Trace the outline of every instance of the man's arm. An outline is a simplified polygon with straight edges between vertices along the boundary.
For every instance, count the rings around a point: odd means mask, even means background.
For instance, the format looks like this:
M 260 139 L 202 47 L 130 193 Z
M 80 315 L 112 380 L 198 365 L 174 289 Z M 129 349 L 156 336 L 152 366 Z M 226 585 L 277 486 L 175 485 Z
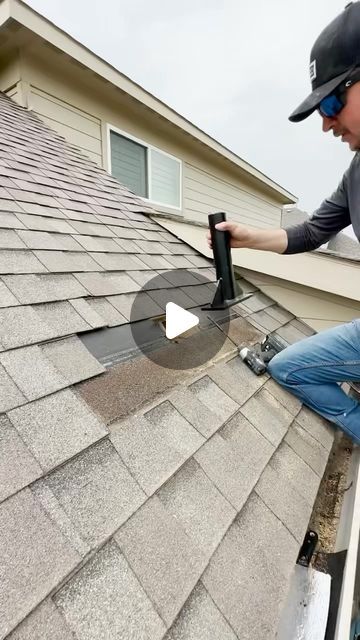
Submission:
M 287 247 L 284 252 L 286 254 L 291 254 L 310 251 L 319 247 L 350 224 L 351 222 L 348 206 L 347 189 L 348 172 L 346 172 L 339 186 L 330 198 L 324 200 L 320 206 L 309 219 L 298 225 L 292 226 L 285 229 L 287 234 L 288 242 Z

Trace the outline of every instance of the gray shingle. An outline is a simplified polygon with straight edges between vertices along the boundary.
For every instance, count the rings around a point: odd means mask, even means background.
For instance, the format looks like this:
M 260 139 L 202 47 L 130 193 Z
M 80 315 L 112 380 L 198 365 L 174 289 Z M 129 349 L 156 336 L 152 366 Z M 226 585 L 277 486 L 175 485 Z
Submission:
M 14 213 L 4 213 L 0 211 L 0 229 L 2 228 L 17 229 L 22 229 L 24 228 L 24 224 L 18 219 Z M 20 210 L 19 207 L 18 210 Z
M 303 406 L 297 416 L 297 421 L 301 427 L 308 431 L 311 436 L 324 446 L 327 451 L 330 451 L 333 443 L 335 431 L 334 425 L 332 425 L 327 421 L 307 407 Z
M 39 204 L 38 202 L 42 197 L 37 194 L 36 196 L 37 202 L 27 202 L 23 201 L 19 203 L 21 209 L 27 213 L 42 216 L 58 218 L 62 219 L 66 216 L 57 208 L 58 203 L 55 199 L 51 199 L 51 203 L 50 206 Z
M 146 497 L 128 471 L 110 442 L 107 440 L 92 447 L 53 473 L 45 479 L 45 483 L 52 491 L 68 516 L 77 528 L 82 538 L 94 547 L 100 544 L 107 538 L 133 513 L 137 510 L 144 501 Z
M 67 274 L 59 275 L 46 274 L 42 275 L 31 274 L 27 275 L 22 275 L 6 276 L 2 279 L 22 304 L 29 304 L 69 299 L 88 294 L 87 290 L 83 287 L 73 275 Z
M 34 309 L 30 307 L 14 307 L 7 309 L 0 309 L 0 340 L 6 350 L 16 347 L 20 347 L 27 344 L 31 344 L 45 340 L 50 340 L 56 336 L 55 331 L 44 322 L 43 322 Z
M 311 505 L 313 505 L 320 483 L 320 478 L 316 474 L 293 450 L 286 442 L 282 442 L 280 446 L 271 459 L 269 464 L 281 477 L 286 479 L 292 486 L 294 490 L 298 493 Z
M 250 297 L 242 302 L 242 305 L 251 312 L 256 312 L 264 309 L 272 305 L 274 305 L 274 301 L 270 298 L 264 294 L 260 292 L 256 292 Z
M 165 631 L 164 625 L 137 579 L 115 543 L 110 542 L 93 557 L 55 596 L 55 602 L 63 613 L 69 625 L 76 635 L 77 640 L 141 640 L 161 640 Z
M 2 230 L 0 227 L 0 249 L 26 249 L 26 245 L 23 243 L 15 232 L 14 230 L 8 229 Z
M 120 238 L 114 238 L 115 243 L 118 245 L 119 250 L 123 253 L 129 253 L 142 254 L 143 252 L 137 244 L 132 240 L 123 238 L 119 239 Z
M 34 256 L 33 252 L 26 250 L 2 250 L 0 254 L 0 274 L 29 273 L 39 273 L 47 271 L 45 266 Z
M 39 605 L 35 610 L 13 633 L 8 636 L 8 640 L 74 640 L 74 637 L 64 618 L 60 613 L 50 598 Z
M 108 301 L 128 320 L 134 321 L 155 316 L 162 315 L 163 311 L 162 307 L 157 304 L 147 292 L 140 292 L 139 293 L 118 295 L 109 297 Z M 135 306 L 134 306 L 135 299 L 136 301 Z
M 207 438 L 209 437 L 222 425 L 223 421 L 222 417 L 213 410 L 214 406 L 212 405 L 211 409 L 207 406 L 193 393 L 189 387 L 185 388 L 181 387 L 174 392 L 170 397 L 169 400 L 188 422 L 194 426 L 201 434 Z
M 7 417 L 4 415 L 0 417 L 0 501 L 22 488 L 34 480 L 42 474 L 42 470 L 13 427 Z
M 77 336 L 73 336 L 64 340 L 58 340 L 40 346 L 41 350 L 48 360 L 53 364 L 55 368 L 66 380 L 69 385 L 92 377 L 105 371 L 104 367 L 96 360 L 86 348 Z
M 167 259 L 174 268 L 179 269 L 187 269 L 191 270 L 194 265 L 190 261 L 186 256 L 180 255 L 167 255 Z
M 198 281 L 196 277 L 190 271 L 177 269 L 179 270 L 169 270 L 163 274 L 164 278 L 169 281 L 170 284 L 177 287 L 182 287 L 194 285 L 198 285 Z
M 19 389 L 11 378 L 8 373 L 1 364 L 2 360 L 0 360 L 0 414 L 5 412 L 18 406 L 27 401 Z
M 150 290 L 149 294 L 153 300 L 157 303 L 164 313 L 166 308 L 166 304 L 170 301 L 186 309 L 188 309 L 196 306 L 196 304 L 191 297 L 186 294 L 183 289 L 174 287 L 170 288 L 169 282 L 167 285 L 168 289 L 162 288 L 159 290 Z
M 169 513 L 155 495 L 115 534 L 115 538 L 133 570 L 164 620 L 170 626 L 197 582 L 206 564 L 206 558 L 200 550 L 186 534 L 178 520 Z
M 10 351 L 0 354 L 0 362 L 11 377 L 15 382 L 17 386 L 28 400 L 33 400 L 49 394 L 68 386 L 67 380 L 60 374 L 43 354 L 38 346 L 31 346 Z
M 79 234 L 84 235 L 104 237 L 113 237 L 113 232 L 103 224 L 90 223 L 71 220 L 71 233 L 75 233 L 77 231 Z
M 209 370 L 209 375 L 216 384 L 229 396 L 240 405 L 241 405 L 257 391 L 265 382 L 267 376 L 255 376 L 242 361 L 238 355 L 225 363 L 217 366 Z
M 201 583 L 198 583 L 171 629 L 165 640 L 237 640 L 237 638 L 229 625 Z
M 233 506 L 239 511 L 245 502 L 274 451 L 274 447 L 239 413 L 232 419 L 216 434 L 195 453 L 194 457 L 208 476 Z
M 277 447 L 286 433 L 293 419 L 293 415 L 271 394 L 265 389 L 260 389 L 258 393 L 251 398 L 242 406 L 241 411 L 252 424 L 276 447 Z
M 222 422 L 229 418 L 239 407 L 233 400 L 206 375 L 201 378 L 197 381 L 189 386 L 189 389 L 201 403 L 205 405 L 208 409 L 216 414 L 220 418 Z
M 301 402 L 297 397 L 290 393 L 277 383 L 274 379 L 270 378 L 271 379 L 267 380 L 263 388 L 270 392 L 294 417 L 298 414 L 301 407 Z
M 286 435 L 285 440 L 294 451 L 322 478 L 329 456 L 329 452 L 303 428 L 295 421 Z
M 75 310 L 70 303 L 65 301 L 63 302 L 54 302 L 36 305 L 35 310 L 37 315 L 46 325 L 50 327 L 55 337 L 58 337 L 83 331 L 89 330 L 91 327 Z
M 19 303 L 15 296 L 14 296 L 1 279 L 0 280 L 0 308 L 4 308 L 6 307 L 19 305 Z
M 72 234 L 76 233 L 73 227 L 66 221 L 53 218 L 47 218 L 39 216 L 19 213 L 16 214 L 18 219 L 23 226 L 24 227 L 30 230 L 37 231 L 44 231 L 60 233 L 67 234 Z
M 89 410 L 85 404 L 70 390 L 65 390 L 45 398 L 33 402 L 27 405 L 9 412 L 9 418 L 44 470 L 48 470 L 61 463 L 107 434 L 105 428 Z
M 91 236 L 78 235 L 76 239 L 84 249 L 88 251 L 97 252 L 107 252 L 107 251 L 116 253 L 122 251 L 121 247 L 111 238 L 103 238 Z
M 110 229 L 115 236 L 120 238 L 131 239 L 141 239 L 141 235 L 136 229 L 129 227 L 121 226 L 119 220 L 119 226 L 109 226 Z M 105 220 L 103 216 L 97 216 L 97 219 L 105 224 L 111 224 L 106 220 Z M 116 220 L 112 220 L 112 225 L 115 225 Z
M 0 201 L 0 209 L 1 211 L 12 212 L 16 212 L 21 211 L 19 204 L 10 199 L 5 199 L 1 198 Z
M 99 271 L 102 268 L 108 271 L 126 271 L 137 270 L 145 268 L 143 263 L 134 255 L 130 255 L 121 253 L 102 253 L 91 253 L 93 260 L 100 265 L 98 269 Z
M 292 344 L 299 341 L 307 338 L 307 336 L 303 334 L 304 333 L 289 323 L 283 326 L 276 330 L 276 334 L 285 340 L 288 344 Z
M 7 586 L 0 590 L 0 637 L 4 638 L 43 598 L 76 566 L 80 557 L 50 519 L 45 514 L 34 499 L 29 489 L 25 489 L 1 504 L 0 509 L 0 536 L 2 552 L 2 584 Z
M 270 332 L 274 331 L 281 326 L 281 322 L 273 317 L 267 313 L 267 311 L 262 310 L 251 314 L 247 319 L 247 320 L 251 322 L 255 320 L 258 325 L 263 328 L 266 332 Z
M 168 270 L 169 269 L 173 269 L 173 267 L 163 256 L 157 255 L 147 255 L 141 252 L 141 260 L 145 265 L 151 269 L 161 270 L 164 269 Z
M 170 252 L 165 246 L 163 243 L 159 242 L 140 240 L 140 239 L 136 241 L 137 245 L 141 248 L 141 250 L 151 255 L 154 254 L 159 254 L 161 255 L 165 254 L 169 254 Z
M 88 293 L 97 296 L 107 296 L 129 292 L 139 291 L 140 287 L 127 273 L 118 273 L 114 274 L 108 273 L 94 273 L 78 273 L 74 274 L 81 284 L 87 289 Z
M 135 416 L 121 423 L 111 425 L 110 438 L 123 460 L 146 493 L 150 495 L 170 477 L 192 454 L 202 443 L 204 439 L 176 410 L 169 402 L 164 402 L 146 414 L 145 417 Z
M 37 231 L 32 231 L 20 230 L 17 235 L 18 235 L 28 248 L 41 250 L 70 251 L 83 251 L 82 247 L 76 241 L 73 237 L 62 234 Z
M 241 640 L 253 640 L 257 638 L 275 638 L 281 608 L 285 598 L 290 578 L 298 551 L 298 544 L 285 527 L 257 496 L 252 495 L 235 523 L 229 530 L 210 562 L 202 580 L 210 595 Z
M 188 535 L 198 547 L 204 551 L 208 558 L 212 555 L 236 514 L 235 510 L 214 485 L 194 459 L 190 459 L 156 494 L 166 508 L 181 525 Z
M 198 255 L 190 255 L 192 256 L 188 256 L 189 261 L 191 262 L 193 266 L 198 267 L 211 267 L 213 263 L 212 260 L 207 259 L 202 256 Z M 166 243 L 167 249 L 168 247 L 171 251 L 170 246 L 171 248 L 171 245 Z M 187 253 L 186 249 L 183 253 Z
M 271 465 L 267 465 L 262 474 L 254 490 L 274 514 L 278 517 L 294 536 L 300 545 L 303 543 L 304 536 L 309 522 L 312 510 L 312 506 L 298 493 L 288 481 L 285 474 L 279 475 Z
M 43 251 L 34 251 L 34 253 L 41 263 L 44 264 L 49 271 L 54 273 L 59 272 L 76 272 L 74 271 L 83 272 L 102 271 L 102 267 L 97 262 L 92 259 L 90 255 L 85 252 Z
M 75 525 L 64 510 L 47 483 L 47 477 L 38 479 L 31 487 L 31 492 L 35 498 L 44 510 L 47 515 L 56 525 L 61 532 L 70 543 L 73 548 L 79 553 L 81 557 L 85 557 L 90 550 L 90 546 L 81 536 Z
M 289 312 L 281 307 L 277 305 L 272 305 L 266 309 L 266 312 L 273 317 L 281 322 L 281 324 L 284 324 L 293 318 L 294 318 L 294 315 Z
M 88 302 L 82 298 L 77 298 L 69 301 L 71 305 L 75 310 L 85 321 L 89 325 L 93 328 L 98 328 L 102 327 L 106 324 L 101 316 L 96 312 L 94 308 L 90 306 Z
M 104 325 L 113 326 L 118 326 L 127 322 L 126 318 L 105 298 L 88 298 L 86 301 L 95 312 L 103 319 Z

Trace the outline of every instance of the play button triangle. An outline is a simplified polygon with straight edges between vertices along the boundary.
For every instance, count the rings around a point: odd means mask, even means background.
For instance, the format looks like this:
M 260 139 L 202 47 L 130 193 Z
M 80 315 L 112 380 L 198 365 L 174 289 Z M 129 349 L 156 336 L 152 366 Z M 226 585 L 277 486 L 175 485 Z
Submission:
M 172 302 L 166 303 L 166 336 L 168 339 L 172 339 L 194 327 L 199 323 L 199 318 L 195 315 L 184 309 L 178 305 Z

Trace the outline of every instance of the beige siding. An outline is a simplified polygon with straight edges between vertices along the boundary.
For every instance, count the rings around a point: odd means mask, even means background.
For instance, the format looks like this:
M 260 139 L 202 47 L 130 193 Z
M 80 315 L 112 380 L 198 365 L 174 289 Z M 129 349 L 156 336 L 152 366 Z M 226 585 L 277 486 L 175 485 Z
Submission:
M 229 217 L 245 225 L 256 227 L 279 227 L 281 218 L 281 207 L 274 205 L 263 197 L 258 195 L 249 187 L 231 182 L 230 178 L 226 179 L 218 177 L 215 172 L 210 172 L 186 162 L 184 170 L 184 215 L 191 220 L 205 221 L 208 213 L 216 211 L 226 211 Z
M 265 293 L 300 319 L 301 319 L 316 331 L 321 331 L 343 323 L 348 322 L 355 318 L 360 318 L 360 303 L 353 300 L 293 283 L 245 269 L 238 269 L 241 274 Z
M 30 100 L 32 109 L 51 127 L 72 143 L 84 151 L 84 153 L 99 164 L 102 164 L 101 137 L 101 120 L 72 105 L 70 105 L 56 97 L 37 88 L 31 85 L 30 87 L 31 95 Z

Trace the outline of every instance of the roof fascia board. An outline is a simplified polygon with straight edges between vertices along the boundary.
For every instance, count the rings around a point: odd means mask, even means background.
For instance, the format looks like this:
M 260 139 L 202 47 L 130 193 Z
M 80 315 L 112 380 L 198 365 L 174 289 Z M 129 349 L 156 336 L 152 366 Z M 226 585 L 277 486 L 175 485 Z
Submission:
M 278 254 L 273 252 L 249 249 L 232 249 L 232 261 L 234 266 L 246 268 L 259 273 L 263 273 L 326 292 L 330 293 L 356 301 L 360 301 L 360 291 L 357 285 L 360 268 L 360 262 L 352 261 L 328 256 L 317 252 L 310 252 L 287 255 Z M 162 226 L 205 256 L 212 259 L 214 255 L 207 245 L 206 236 L 206 228 L 202 226 L 196 226 L 189 223 L 170 220 L 156 216 L 156 221 Z
M 215 140 L 144 89 L 87 48 L 20 0 L 4 0 L 4 4 L 8 6 L 9 16 L 26 28 L 82 64 L 89 69 L 165 118 L 170 122 L 232 162 L 245 172 L 249 174 L 280 196 L 288 203 L 297 203 L 297 198 L 289 192 Z

